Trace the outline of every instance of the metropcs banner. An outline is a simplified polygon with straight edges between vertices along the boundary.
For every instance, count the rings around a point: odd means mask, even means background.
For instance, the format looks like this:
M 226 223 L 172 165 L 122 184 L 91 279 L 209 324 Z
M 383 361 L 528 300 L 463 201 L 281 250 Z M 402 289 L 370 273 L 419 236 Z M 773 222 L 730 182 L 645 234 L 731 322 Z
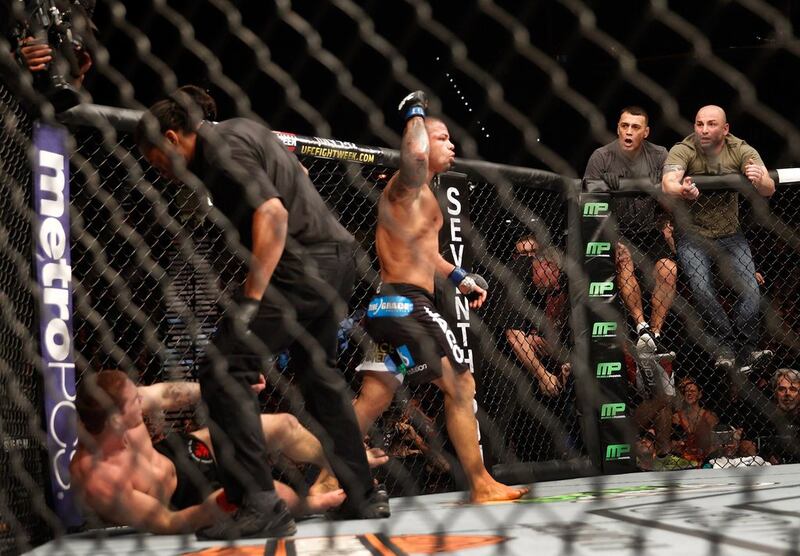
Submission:
M 75 373 L 72 346 L 72 301 L 69 202 L 69 161 L 66 149 L 67 134 L 63 128 L 37 123 L 34 129 L 34 158 L 33 163 L 35 224 L 34 228 L 35 256 L 39 297 L 40 340 L 44 386 L 44 394 L 48 456 L 53 493 L 53 508 L 66 527 L 78 525 L 83 521 L 76 506 L 69 475 L 69 464 L 77 445 L 77 421 L 75 407 Z

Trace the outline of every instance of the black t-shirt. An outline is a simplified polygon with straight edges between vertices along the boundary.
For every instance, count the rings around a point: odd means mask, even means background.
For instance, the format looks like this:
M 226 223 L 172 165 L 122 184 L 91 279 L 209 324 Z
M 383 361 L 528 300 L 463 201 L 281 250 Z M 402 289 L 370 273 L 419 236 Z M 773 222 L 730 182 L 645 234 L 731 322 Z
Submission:
M 653 176 L 656 181 L 660 179 L 662 167 L 667 156 L 667 149 L 644 140 L 638 155 L 632 161 L 624 153 L 616 140 L 595 150 L 587 163 L 584 179 L 602 179 L 604 173 L 624 178 L 645 177 Z M 617 221 L 620 230 L 630 233 L 653 231 L 657 229 L 656 223 L 662 211 L 654 197 L 640 194 L 632 197 L 622 196 L 614 196 Z M 660 189 L 659 184 L 654 184 L 654 189 Z
M 285 249 L 272 277 L 275 283 L 289 283 L 303 273 L 303 259 L 306 255 L 305 248 L 324 243 L 354 243 L 353 238 L 330 211 L 296 158 L 268 127 L 251 120 L 236 118 L 217 123 L 204 121 L 199 129 L 194 157 L 188 168 L 204 182 L 210 196 L 210 203 L 227 218 L 238 233 L 241 244 L 252 251 L 252 219 L 255 208 L 267 201 L 278 197 L 288 212 L 288 234 Z

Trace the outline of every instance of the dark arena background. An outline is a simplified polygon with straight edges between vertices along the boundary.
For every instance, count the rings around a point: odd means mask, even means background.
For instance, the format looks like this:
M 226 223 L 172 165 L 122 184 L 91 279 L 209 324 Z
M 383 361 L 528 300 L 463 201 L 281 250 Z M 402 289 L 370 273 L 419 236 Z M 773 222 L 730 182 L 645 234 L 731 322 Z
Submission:
M 798 98 L 800 2 L 793 0 L 557 0 L 440 2 L 424 0 L 362 1 L 97 0 L 81 43 L 93 61 L 74 102 L 66 107 L 14 57 L 24 14 L 58 2 L 1 0 L 0 17 L 0 462 L 0 553 L 315 553 L 431 553 L 586 554 L 613 549 L 628 554 L 671 554 L 689 542 L 691 554 L 799 553 L 798 475 L 800 455 L 800 112 Z M 200 85 L 217 100 L 219 120 L 245 116 L 267 123 L 305 168 L 327 205 L 358 242 L 357 283 L 339 332 L 339 368 L 356 396 L 361 382 L 357 368 L 372 348 L 361 322 L 380 281 L 374 238 L 379 194 L 398 167 L 402 123 L 396 105 L 410 91 L 422 89 L 430 96 L 430 112 L 446 121 L 456 148 L 456 164 L 433 184 L 445 218 L 439 242 L 443 257 L 487 278 L 490 294 L 484 307 L 473 311 L 447 281 L 437 282 L 437 303 L 467 354 L 477 383 L 476 408 L 484 464 L 497 481 L 531 486 L 533 492 L 517 503 L 480 506 L 463 503 L 468 486 L 445 429 L 442 396 L 435 387 L 403 388 L 365 441 L 391 458 L 372 472 L 392 498 L 394 516 L 384 521 L 338 522 L 316 517 L 300 524 L 296 540 L 212 545 L 185 535 L 167 540 L 103 522 L 79 508 L 66 468 L 76 443 L 75 384 L 99 369 L 123 369 L 138 385 L 197 380 L 197 368 L 214 353 L 205 350 L 236 283 L 228 223 L 211 217 L 197 188 L 162 179 L 135 147 L 133 130 L 146 107 L 186 84 Z M 637 328 L 623 302 L 613 256 L 618 200 L 656 198 L 676 222 L 687 215 L 687 204 L 662 194 L 657 179 L 581 180 L 593 150 L 614 140 L 621 108 L 640 105 L 649 115 L 649 142 L 669 148 L 692 132 L 696 110 L 709 103 L 725 108 L 732 133 L 757 149 L 776 183 L 774 196 L 761 198 L 742 175 L 694 177 L 703 194 L 737 193 L 739 222 L 754 261 L 761 301 L 747 337 L 764 358 L 726 369 L 715 364 L 717 316 L 700 309 L 678 260 L 676 294 L 663 326 L 663 344 L 675 357 L 648 359 L 637 350 Z M 273 353 L 260 401 L 263 412 L 305 415 L 288 353 Z M 199 407 L 157 415 L 146 422 L 154 438 L 205 426 L 205 409 Z M 725 262 L 713 274 L 716 300 L 727 315 L 738 311 L 741 287 Z M 654 246 L 632 252 L 646 315 L 650 315 Z M 317 469 L 279 456 L 274 475 L 304 492 Z M 44 216 L 57 220 L 70 241 L 60 256 L 42 246 Z M 42 177 L 40 152 L 55 142 L 63 147 L 63 165 Z M 48 257 L 71 277 L 41 278 Z M 55 343 L 51 326 L 69 328 Z M 700 414 L 709 426 L 703 435 L 696 428 Z M 641 494 L 649 503 L 623 505 Z M 55 196 L 41 202 L 39 186 Z M 63 214 L 48 214 L 61 199 Z

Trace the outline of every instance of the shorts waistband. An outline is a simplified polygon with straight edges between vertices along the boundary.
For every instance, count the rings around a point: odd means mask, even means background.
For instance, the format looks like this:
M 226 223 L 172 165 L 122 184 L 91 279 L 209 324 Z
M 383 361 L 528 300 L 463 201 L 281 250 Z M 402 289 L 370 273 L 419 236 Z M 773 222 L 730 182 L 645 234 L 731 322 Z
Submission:
M 380 296 L 389 294 L 408 295 L 421 295 L 426 297 L 433 301 L 435 297 L 433 293 L 417 285 L 404 283 L 383 283 L 380 287 L 380 291 L 375 295 Z

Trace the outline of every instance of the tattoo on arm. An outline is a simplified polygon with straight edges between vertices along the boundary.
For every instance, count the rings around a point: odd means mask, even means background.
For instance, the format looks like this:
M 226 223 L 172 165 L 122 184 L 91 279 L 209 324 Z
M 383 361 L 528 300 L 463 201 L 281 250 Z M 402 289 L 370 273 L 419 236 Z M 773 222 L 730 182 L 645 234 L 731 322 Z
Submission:
M 200 400 L 200 391 L 199 384 L 192 382 L 165 382 L 162 394 L 162 409 L 165 411 L 175 411 L 192 407 L 198 404 Z
M 410 190 L 418 189 L 424 184 L 427 177 L 428 167 L 429 141 L 423 118 L 412 118 L 407 124 L 403 138 L 400 156 L 400 167 L 396 182 L 390 194 L 390 200 L 395 200 Z
M 667 173 L 674 172 L 678 172 L 682 173 L 685 172 L 685 168 L 681 165 L 679 164 L 666 164 L 663 168 L 663 174 L 666 175 Z

